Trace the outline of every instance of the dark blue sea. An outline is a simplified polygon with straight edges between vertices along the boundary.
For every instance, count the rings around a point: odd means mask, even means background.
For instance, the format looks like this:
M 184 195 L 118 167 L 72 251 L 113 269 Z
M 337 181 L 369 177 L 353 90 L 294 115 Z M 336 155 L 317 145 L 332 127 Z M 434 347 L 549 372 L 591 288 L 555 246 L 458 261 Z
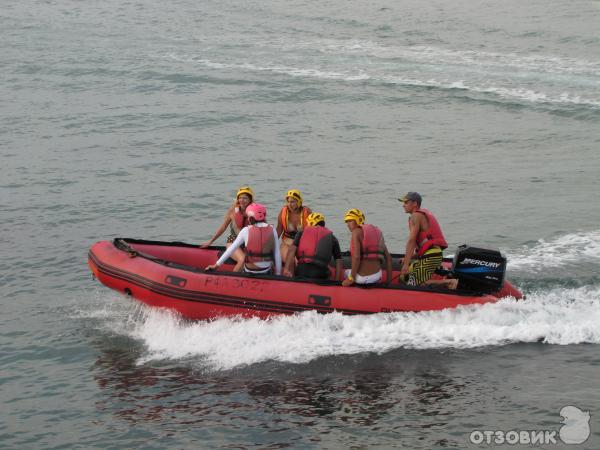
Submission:
M 0 12 L 0 449 L 384 448 L 435 449 L 492 448 L 600 448 L 600 3 L 596 0 L 414 1 L 159 1 L 2 0 Z M 323 213 L 345 250 L 350 239 L 342 215 L 351 207 L 363 209 L 368 222 L 379 225 L 392 252 L 404 252 L 408 219 L 395 198 L 409 190 L 423 194 L 423 205 L 436 214 L 450 243 L 447 256 L 463 243 L 499 249 L 508 257 L 508 278 L 526 294 L 524 302 L 508 298 L 496 304 L 427 313 L 399 313 L 357 317 L 306 313 L 267 320 L 220 319 L 210 322 L 186 322 L 167 311 L 150 309 L 97 283 L 87 267 L 87 250 L 96 241 L 122 237 L 202 243 L 213 235 L 239 186 L 250 184 L 273 220 L 289 188 L 301 189 L 307 205 Z

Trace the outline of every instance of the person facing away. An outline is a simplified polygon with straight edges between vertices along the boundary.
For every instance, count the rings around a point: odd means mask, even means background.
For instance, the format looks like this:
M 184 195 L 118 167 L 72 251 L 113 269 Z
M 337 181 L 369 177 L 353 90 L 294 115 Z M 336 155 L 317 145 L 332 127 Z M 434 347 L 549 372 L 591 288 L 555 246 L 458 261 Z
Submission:
M 333 234 L 325 225 L 325 217 L 321 214 L 317 212 L 313 212 L 307 218 L 307 226 L 301 231 L 297 232 L 292 245 L 290 246 L 285 263 L 284 275 L 289 276 L 318 279 L 329 279 L 330 275 L 329 264 L 333 258 L 336 266 L 335 280 L 339 280 L 343 267 L 340 248 L 338 239 Z M 294 262 L 297 258 L 297 264 L 294 270 Z
M 277 227 L 277 234 L 280 238 L 280 247 L 283 260 L 287 261 L 287 256 L 294 239 L 297 232 L 302 230 L 307 224 L 307 217 L 311 212 L 310 208 L 303 206 L 303 196 L 299 190 L 292 189 L 287 192 L 285 197 L 286 203 L 282 208 L 278 216 Z
M 267 274 L 275 272 L 276 276 L 281 274 L 281 257 L 277 235 L 273 226 L 266 223 L 266 215 L 267 211 L 264 205 L 257 203 L 253 203 L 246 208 L 246 214 L 250 224 L 241 230 L 232 244 L 217 261 L 215 264 L 207 266 L 205 270 L 215 270 L 225 262 L 237 248 L 238 250 L 243 243 L 245 246 L 245 261 L 243 265 L 243 269 L 246 273 L 257 274 Z
M 200 245 L 200 249 L 208 247 L 225 232 L 229 225 L 230 233 L 227 238 L 226 247 L 230 247 L 235 240 L 239 233 L 248 223 L 248 219 L 246 215 L 246 210 L 249 205 L 253 203 L 254 199 L 254 194 L 251 188 L 247 186 L 243 186 L 238 190 L 233 204 L 226 212 L 222 223 L 210 240 Z M 233 271 L 241 271 L 244 263 L 245 255 L 241 248 L 237 248 L 230 256 L 237 262 Z
M 404 211 L 410 215 L 408 222 L 409 230 L 409 236 L 407 241 L 405 255 L 400 272 L 400 278 L 406 280 L 406 284 L 414 286 L 423 285 L 441 285 L 451 289 L 457 289 L 458 279 L 431 279 L 437 268 L 442 264 L 443 256 L 443 251 L 448 245 L 437 220 L 431 212 L 421 207 L 422 197 L 418 192 L 409 192 L 398 200 L 403 203 Z
M 351 209 L 346 212 L 344 219 L 351 234 L 350 248 L 351 258 L 351 269 L 345 271 L 346 278 L 341 284 L 346 287 L 355 284 L 369 284 L 378 283 L 382 277 L 382 266 L 385 261 L 387 274 L 387 284 L 391 283 L 392 277 L 392 262 L 390 254 L 385 244 L 381 230 L 377 227 L 373 225 L 365 223 L 365 216 L 359 209 Z

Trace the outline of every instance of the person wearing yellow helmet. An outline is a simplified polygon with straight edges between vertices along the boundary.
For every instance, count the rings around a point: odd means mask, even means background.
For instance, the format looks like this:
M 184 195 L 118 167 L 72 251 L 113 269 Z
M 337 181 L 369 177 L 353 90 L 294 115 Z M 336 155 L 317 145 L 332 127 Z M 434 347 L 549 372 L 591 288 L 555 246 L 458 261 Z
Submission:
M 391 256 L 386 246 L 381 230 L 377 227 L 373 225 L 365 223 L 365 215 L 359 210 L 354 208 L 347 211 L 344 217 L 344 220 L 351 234 L 350 248 L 351 258 L 351 269 L 346 270 L 345 278 L 341 285 L 346 287 L 355 284 L 371 284 L 380 282 L 382 278 L 382 266 L 385 261 L 386 266 L 387 284 L 390 284 L 392 279 L 392 261 Z
M 248 186 L 243 186 L 238 189 L 233 203 L 225 214 L 223 221 L 210 240 L 200 245 L 201 249 L 208 247 L 224 233 L 229 225 L 230 233 L 227 238 L 226 247 L 229 247 L 235 240 L 241 229 L 248 225 L 248 219 L 246 215 L 246 208 L 254 202 L 254 191 Z M 241 271 L 244 264 L 245 255 L 243 249 L 237 248 L 231 257 L 237 262 L 233 271 Z
M 291 277 L 295 275 L 299 277 L 313 279 L 329 279 L 331 275 L 329 267 L 330 261 L 334 260 L 336 265 L 335 280 L 339 280 L 342 273 L 343 267 L 339 242 L 332 232 L 325 225 L 325 218 L 321 213 L 314 212 L 308 215 L 307 220 L 308 225 L 302 230 L 297 232 L 292 245 L 290 247 L 285 264 L 284 275 Z M 297 258 L 298 263 L 294 269 L 294 262 Z
M 303 206 L 303 196 L 299 190 L 293 189 L 287 192 L 285 196 L 286 203 L 282 208 L 278 216 L 277 229 L 277 233 L 280 238 L 281 253 L 284 261 L 287 261 L 287 255 L 297 232 L 307 226 L 307 217 L 311 212 L 310 208 Z

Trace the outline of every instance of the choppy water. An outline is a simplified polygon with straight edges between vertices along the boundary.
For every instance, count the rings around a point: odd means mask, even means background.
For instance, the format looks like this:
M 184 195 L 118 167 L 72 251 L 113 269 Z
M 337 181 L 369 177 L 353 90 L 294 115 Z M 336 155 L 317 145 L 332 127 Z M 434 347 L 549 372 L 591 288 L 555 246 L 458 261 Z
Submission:
M 600 38 L 598 1 L 402 3 L 384 0 L 357 5 L 339 2 L 115 2 L 92 4 L 76 1 L 6 2 L 0 8 L 0 190 L 1 385 L 0 448 L 203 448 L 358 447 L 467 448 L 472 430 L 559 430 L 561 407 L 571 404 L 591 413 L 591 436 L 580 448 L 599 448 L 600 282 L 600 182 Z M 360 207 L 384 232 L 389 248 L 401 253 L 406 235 L 406 217 L 394 199 L 403 191 L 420 190 L 428 207 L 437 213 L 452 247 L 465 242 L 500 247 L 509 257 L 509 276 L 527 295 L 527 300 L 424 314 L 396 314 L 365 317 L 302 315 L 262 321 L 221 319 L 210 323 L 188 323 L 163 311 L 149 310 L 92 282 L 86 266 L 86 250 L 95 241 L 120 236 L 200 242 L 211 236 L 238 186 L 248 183 L 273 213 L 289 188 L 301 188 L 309 205 L 323 213 L 343 244 L 349 238 L 341 218 L 348 207 Z

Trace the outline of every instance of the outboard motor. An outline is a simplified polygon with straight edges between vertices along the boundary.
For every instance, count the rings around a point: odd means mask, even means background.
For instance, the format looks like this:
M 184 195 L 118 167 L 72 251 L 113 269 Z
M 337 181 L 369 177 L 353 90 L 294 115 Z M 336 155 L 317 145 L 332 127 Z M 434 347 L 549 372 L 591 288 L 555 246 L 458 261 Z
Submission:
M 458 288 L 486 293 L 498 292 L 503 286 L 507 263 L 505 257 L 497 250 L 485 249 L 464 245 L 459 246 L 454 258 L 452 273 L 459 281 Z

